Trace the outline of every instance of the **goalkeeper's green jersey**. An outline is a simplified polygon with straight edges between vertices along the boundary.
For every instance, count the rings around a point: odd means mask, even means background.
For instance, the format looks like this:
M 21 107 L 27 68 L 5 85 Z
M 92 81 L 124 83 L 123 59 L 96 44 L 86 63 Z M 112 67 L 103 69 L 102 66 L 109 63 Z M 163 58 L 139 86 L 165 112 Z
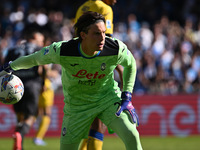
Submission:
M 113 38 L 105 37 L 105 44 L 103 50 L 98 52 L 95 56 L 88 56 L 82 51 L 81 46 L 80 40 L 78 38 L 67 41 L 56 42 L 48 46 L 43 48 L 39 51 L 30 55 L 22 57 L 16 60 L 11 63 L 11 68 L 14 70 L 25 69 L 30 68 L 34 66 L 48 64 L 52 63 L 61 65 L 62 71 L 61 75 L 64 98 L 65 96 L 64 103 L 76 106 L 86 104 L 100 102 L 104 98 L 111 93 L 114 93 L 113 97 L 118 94 L 115 94 L 119 89 L 117 82 L 114 79 L 114 70 L 118 64 L 122 65 L 124 67 L 123 78 L 123 91 L 127 91 L 132 92 L 135 80 L 136 72 L 136 65 L 135 60 L 131 53 L 127 48 L 125 44 L 118 40 Z

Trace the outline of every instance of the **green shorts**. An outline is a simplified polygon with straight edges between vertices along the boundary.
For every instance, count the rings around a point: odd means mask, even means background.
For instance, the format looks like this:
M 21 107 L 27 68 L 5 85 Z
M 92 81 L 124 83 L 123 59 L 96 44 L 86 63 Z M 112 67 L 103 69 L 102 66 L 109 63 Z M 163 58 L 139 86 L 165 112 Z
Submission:
M 84 138 L 87 138 L 90 127 L 94 119 L 97 117 L 106 125 L 108 125 L 116 118 L 115 114 L 117 110 L 118 106 L 113 104 L 121 100 L 119 96 L 119 95 L 114 94 L 116 95 L 110 94 L 112 95 L 108 96 L 97 103 L 91 103 L 84 106 L 79 107 L 72 106 L 75 108 L 73 109 L 70 108 L 71 111 L 65 114 L 63 118 L 62 128 L 61 135 L 61 143 L 66 144 L 71 144 L 76 143 L 80 141 Z

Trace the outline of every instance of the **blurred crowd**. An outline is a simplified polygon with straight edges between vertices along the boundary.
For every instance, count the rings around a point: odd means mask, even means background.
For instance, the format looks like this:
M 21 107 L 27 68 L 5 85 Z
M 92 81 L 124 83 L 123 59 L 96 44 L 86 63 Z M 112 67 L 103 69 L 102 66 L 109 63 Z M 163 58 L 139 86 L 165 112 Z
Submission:
M 142 7 L 138 0 L 118 1 L 118 3 L 122 6 L 129 4 L 127 9 L 120 9 L 114 8 L 114 32 L 113 37 L 117 38 L 126 43 L 129 49 L 133 54 L 136 60 L 138 69 L 136 81 L 134 89 L 134 94 L 167 94 L 190 93 L 196 93 L 199 91 L 200 83 L 200 23 L 195 15 L 190 15 L 189 8 L 195 5 L 195 0 L 185 0 L 184 6 L 188 5 L 188 7 L 182 7 L 186 10 L 182 15 L 182 20 L 178 19 L 171 19 L 170 13 L 160 13 L 155 17 L 152 12 L 145 11 L 139 14 L 137 13 L 142 11 L 137 8 L 143 8 L 148 4 L 148 0 L 143 1 L 144 5 Z M 8 49 L 20 43 L 23 39 L 23 31 L 27 29 L 27 26 L 34 25 L 46 34 L 46 40 L 45 45 L 48 45 L 54 42 L 62 40 L 68 40 L 72 38 L 74 34 L 73 27 L 73 18 L 75 15 L 76 9 L 82 2 L 76 2 L 58 0 L 60 3 L 59 7 L 54 9 L 55 1 L 50 0 L 43 6 L 43 0 L 34 0 L 34 4 L 32 0 L 25 1 L 25 0 L 17 1 L 11 0 L 4 1 L 1 5 L 0 22 L 0 64 L 3 64 L 3 59 L 6 54 Z M 169 9 L 166 1 L 162 1 L 163 10 Z M 76 7 L 72 8 L 72 4 L 76 4 Z M 142 14 L 150 15 L 146 18 Z M 155 0 L 151 0 L 152 4 L 154 4 Z M 145 10 L 149 10 L 151 5 Z M 139 7 L 135 8 L 137 3 Z M 154 19 L 146 19 L 149 17 Z M 117 76 L 116 79 L 120 82 Z M 125 14 L 122 16 L 119 14 Z M 155 11 L 156 9 L 151 9 Z
M 113 36 L 120 39 L 125 42 L 135 57 L 137 64 L 138 71 L 137 75 L 135 92 L 139 94 L 148 93 L 168 94 L 187 93 L 197 93 L 199 89 L 200 85 L 200 24 L 199 22 L 198 27 L 196 30 L 192 27 L 194 26 L 192 20 L 186 19 L 183 27 L 176 21 L 170 21 L 167 16 L 162 16 L 160 20 L 153 25 L 153 29 L 151 30 L 149 25 L 146 21 L 141 23 L 137 21 L 137 17 L 133 14 L 128 14 L 128 24 L 120 22 L 115 25 L 115 31 Z

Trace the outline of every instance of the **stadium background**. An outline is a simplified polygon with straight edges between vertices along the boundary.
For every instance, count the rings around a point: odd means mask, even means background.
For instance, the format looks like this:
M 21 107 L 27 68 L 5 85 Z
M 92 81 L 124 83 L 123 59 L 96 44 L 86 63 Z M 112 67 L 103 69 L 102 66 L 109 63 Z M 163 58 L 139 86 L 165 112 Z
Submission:
M 114 14 L 114 22 L 115 26 L 114 37 L 119 38 L 125 42 L 136 58 L 138 65 L 138 73 L 137 80 L 134 91 L 133 102 L 140 118 L 140 123 L 139 130 L 142 136 L 151 135 L 162 136 L 183 136 L 198 135 L 200 132 L 200 99 L 198 95 L 200 82 L 200 53 L 200 35 L 199 20 L 200 12 L 198 0 L 185 0 L 181 1 L 175 0 L 119 0 L 113 8 Z M 84 1 L 78 0 L 74 1 L 66 0 L 50 0 L 46 1 L 42 0 L 2 0 L 0 7 L 0 18 L 1 22 L 0 31 L 0 48 L 1 64 L 7 49 L 12 46 L 17 44 L 21 39 L 22 33 L 26 26 L 35 23 L 48 35 L 50 41 L 69 40 L 72 36 L 73 32 L 72 27 L 72 23 L 76 10 Z M 59 83 L 54 83 L 56 88 L 55 104 L 52 115 L 52 121 L 47 136 L 59 136 L 62 119 L 63 98 L 61 88 Z M 0 137 L 10 137 L 13 132 L 16 119 L 11 106 L 0 104 Z M 146 35 L 150 40 L 150 46 L 143 42 L 141 31 L 145 27 Z M 28 136 L 33 136 L 37 127 L 36 123 Z

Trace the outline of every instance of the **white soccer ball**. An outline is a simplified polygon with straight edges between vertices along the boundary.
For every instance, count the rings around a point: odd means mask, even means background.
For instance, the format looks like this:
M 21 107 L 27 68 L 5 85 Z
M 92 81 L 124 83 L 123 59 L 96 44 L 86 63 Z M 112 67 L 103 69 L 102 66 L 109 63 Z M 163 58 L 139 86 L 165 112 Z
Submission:
M 0 102 L 4 103 L 5 104 L 14 104 L 20 101 L 24 93 L 24 87 L 22 82 L 19 77 L 16 77 L 18 76 L 12 74 L 10 75 L 11 74 L 7 74 L 5 75 L 0 77 Z

